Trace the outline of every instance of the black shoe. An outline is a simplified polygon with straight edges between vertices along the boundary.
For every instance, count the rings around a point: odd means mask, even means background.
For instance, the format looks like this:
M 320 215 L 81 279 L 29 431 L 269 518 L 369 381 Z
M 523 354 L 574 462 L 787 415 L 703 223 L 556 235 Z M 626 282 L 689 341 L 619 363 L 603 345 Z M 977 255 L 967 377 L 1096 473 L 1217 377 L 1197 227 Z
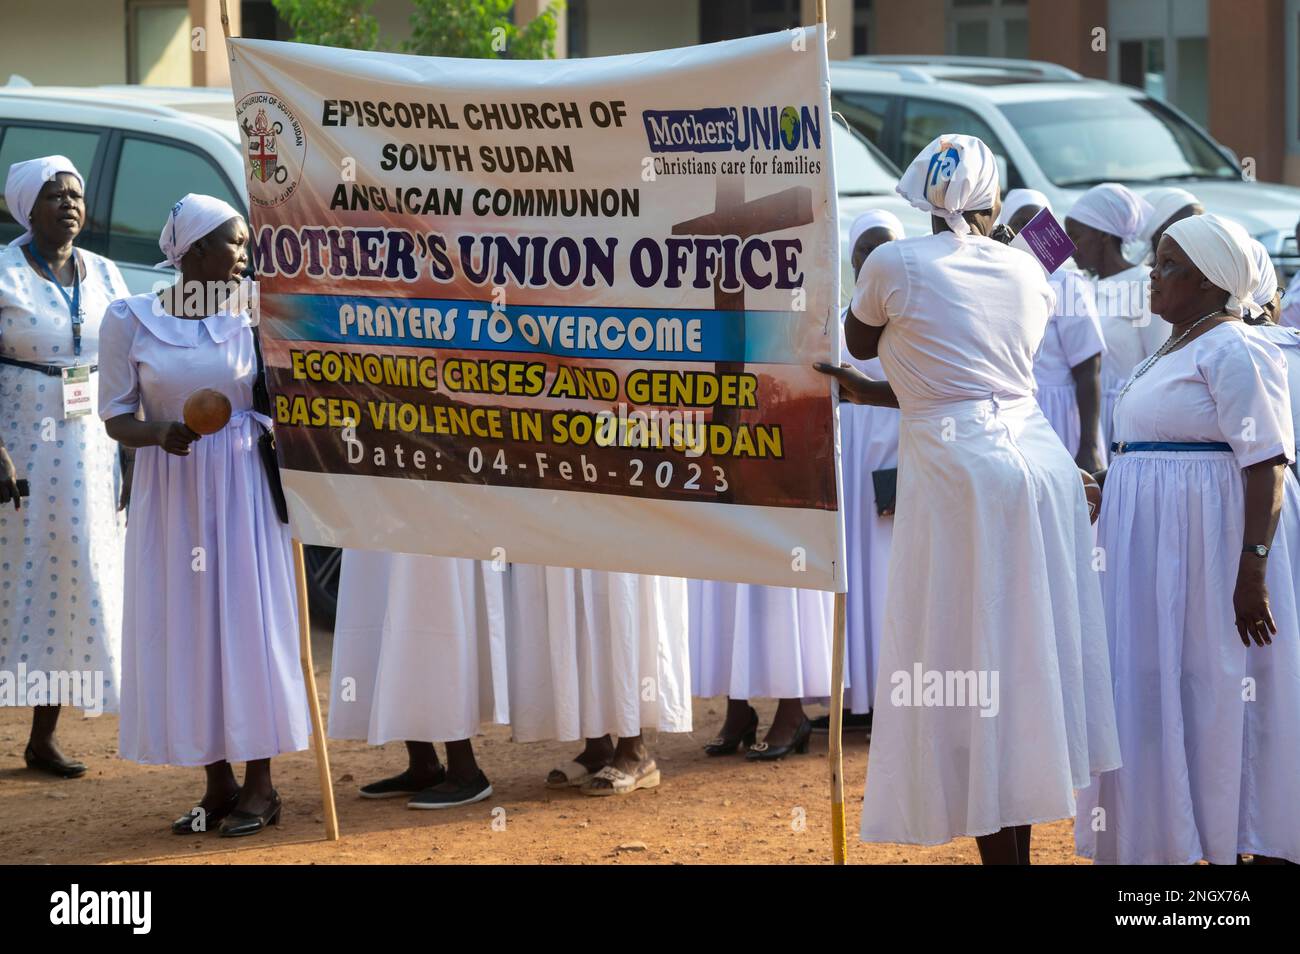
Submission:
M 259 813 L 233 809 L 219 827 L 220 837 L 237 837 L 255 834 L 267 827 L 278 823 L 282 810 L 282 802 L 277 791 L 273 790 L 271 799 L 266 809 Z
M 742 743 L 748 748 L 755 746 L 758 726 L 758 715 L 751 705 L 749 709 L 750 719 L 747 727 L 740 736 L 729 738 L 720 736 L 707 743 L 703 748 L 708 756 L 721 756 L 735 754 Z
M 842 727 L 844 731 L 856 731 L 863 730 L 869 733 L 872 727 L 872 713 L 860 714 L 851 713 L 846 709 L 843 716 Z M 826 715 L 811 720 L 812 732 L 818 734 L 829 733 L 830 716 Z
M 481 770 L 476 779 L 468 783 L 459 783 L 449 780 L 423 790 L 408 801 L 407 807 L 413 809 L 440 809 L 473 803 L 487 798 L 493 794 L 492 785 Z
M 413 795 L 430 786 L 414 781 L 412 772 L 409 768 L 398 775 L 368 784 L 362 787 L 359 793 L 362 798 L 373 799 L 383 799 Z M 445 781 L 446 775 L 445 767 L 439 764 L 433 774 L 433 785 L 438 785 Z
M 172 834 L 183 835 L 208 832 L 216 830 L 220 822 L 228 816 L 238 803 L 240 793 L 237 789 L 222 805 L 201 815 L 202 807 L 198 805 L 188 813 L 175 820 L 171 825 Z M 202 826 L 198 827 L 197 822 L 201 816 L 203 820 Z
M 28 769 L 43 772 L 58 777 L 68 779 L 76 778 L 85 774 L 87 768 L 83 762 L 65 759 L 55 760 L 36 756 L 29 743 L 24 753 L 25 762 Z
M 780 759 L 791 753 L 805 754 L 808 750 L 811 733 L 811 722 L 805 717 L 798 727 L 790 743 L 785 745 L 777 746 L 770 746 L 765 741 L 754 745 L 746 754 L 746 759 L 756 761 L 767 761 Z

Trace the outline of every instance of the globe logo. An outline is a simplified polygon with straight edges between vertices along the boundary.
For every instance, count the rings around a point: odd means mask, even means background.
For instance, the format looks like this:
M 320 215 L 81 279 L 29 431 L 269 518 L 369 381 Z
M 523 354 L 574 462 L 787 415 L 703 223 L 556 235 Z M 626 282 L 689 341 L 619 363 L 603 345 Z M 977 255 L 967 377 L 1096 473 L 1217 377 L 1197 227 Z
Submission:
M 782 109 L 779 122 L 780 136 L 783 145 L 790 150 L 797 148 L 800 136 L 800 119 L 798 111 L 793 106 L 787 106 Z

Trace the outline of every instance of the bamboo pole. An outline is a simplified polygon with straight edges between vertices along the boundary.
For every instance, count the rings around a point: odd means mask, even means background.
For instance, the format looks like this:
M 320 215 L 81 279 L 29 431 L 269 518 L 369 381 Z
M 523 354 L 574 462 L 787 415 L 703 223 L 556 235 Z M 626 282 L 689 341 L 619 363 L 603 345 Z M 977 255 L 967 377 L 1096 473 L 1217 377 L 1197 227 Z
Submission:
M 308 696 L 314 746 L 319 775 L 327 841 L 339 841 L 339 829 L 325 734 L 314 671 L 310 634 L 310 620 L 303 545 L 295 538 L 292 543 L 297 595 L 300 645 L 300 659 Z
M 834 596 L 834 632 L 832 656 L 832 675 L 828 748 L 831 795 L 831 827 L 833 864 L 845 865 L 847 856 L 847 842 L 845 818 L 842 745 L 844 668 L 846 649 L 846 594 L 838 591 Z M 817 22 L 823 29 L 824 42 L 829 43 L 829 26 L 827 18 L 826 0 L 817 0 Z M 836 446 L 840 446 L 837 435 Z

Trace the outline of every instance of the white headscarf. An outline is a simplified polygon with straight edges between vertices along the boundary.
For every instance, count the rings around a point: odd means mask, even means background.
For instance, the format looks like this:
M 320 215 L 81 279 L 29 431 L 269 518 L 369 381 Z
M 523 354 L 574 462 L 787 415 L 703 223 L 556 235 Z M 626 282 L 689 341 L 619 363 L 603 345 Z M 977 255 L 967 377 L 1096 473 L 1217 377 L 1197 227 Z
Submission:
M 891 212 L 881 209 L 873 209 L 864 212 L 856 217 L 851 224 L 849 235 L 849 249 L 851 253 L 861 235 L 872 228 L 885 228 L 891 231 L 899 238 L 905 237 L 906 233 L 900 220 Z
M 1148 191 L 1144 197 L 1153 209 L 1142 226 L 1141 234 L 1143 239 L 1149 243 L 1156 230 L 1174 214 L 1189 205 L 1201 205 L 1200 200 L 1192 193 L 1184 189 L 1176 187 L 1162 187 Z
M 1008 224 L 1013 217 L 1021 210 L 1027 206 L 1038 206 L 1052 211 L 1052 204 L 1046 195 L 1040 191 L 1026 188 L 1011 189 L 1004 197 L 1001 210 L 995 224 Z
M 1119 183 L 1103 183 L 1091 188 L 1080 197 L 1069 211 L 1067 217 L 1111 235 L 1117 236 L 1124 242 L 1130 242 L 1138 237 L 1152 210 L 1150 203 Z
M 182 258 L 195 242 L 233 218 L 242 218 L 242 213 L 224 201 L 214 197 L 192 193 L 186 195 L 172 207 L 159 239 L 159 247 L 166 258 L 154 267 L 161 268 L 169 266 L 179 269 Z
M 955 234 L 966 235 L 971 229 L 961 213 L 991 209 L 999 191 L 999 172 L 994 155 L 985 143 L 975 137 L 956 134 L 943 134 L 923 149 L 907 168 L 896 187 L 896 191 L 918 210 L 942 217 Z
M 1252 236 L 1247 243 L 1258 274 L 1257 282 L 1250 296 L 1253 302 L 1262 309 L 1273 302 L 1278 288 L 1277 274 L 1270 255 L 1264 245 Z
M 1192 262 L 1211 283 L 1230 293 L 1224 309 L 1231 314 L 1241 316 L 1247 313 L 1257 315 L 1262 310 L 1252 297 L 1260 281 L 1257 266 L 1249 245 L 1250 237 L 1239 224 L 1212 214 L 1184 218 L 1171 226 L 1165 234 L 1183 250 Z
M 24 230 L 17 238 L 10 242 L 9 246 L 18 246 L 31 242 L 30 214 L 43 185 L 61 173 L 67 173 L 76 176 L 84 189 L 84 179 L 70 160 L 63 155 L 53 155 L 12 164 L 9 168 L 4 191 L 5 199 L 11 215 Z

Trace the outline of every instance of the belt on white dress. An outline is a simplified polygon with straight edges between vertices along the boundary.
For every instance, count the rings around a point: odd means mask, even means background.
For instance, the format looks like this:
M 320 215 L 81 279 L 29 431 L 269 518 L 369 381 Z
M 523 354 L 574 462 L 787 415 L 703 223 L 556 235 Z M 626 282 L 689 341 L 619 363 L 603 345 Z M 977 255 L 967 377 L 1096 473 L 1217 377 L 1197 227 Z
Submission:
M 1231 452 L 1231 446 L 1225 442 L 1171 442 L 1149 441 L 1120 441 L 1111 443 L 1110 449 L 1113 454 L 1121 454 L 1133 452 Z

